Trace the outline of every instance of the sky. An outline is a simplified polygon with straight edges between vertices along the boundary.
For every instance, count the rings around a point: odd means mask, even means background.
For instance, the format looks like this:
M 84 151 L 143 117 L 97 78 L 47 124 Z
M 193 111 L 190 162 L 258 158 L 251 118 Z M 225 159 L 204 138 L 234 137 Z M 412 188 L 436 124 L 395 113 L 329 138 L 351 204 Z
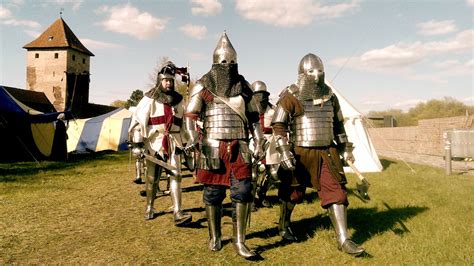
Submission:
M 191 77 L 196 80 L 209 71 L 212 64 L 212 54 L 223 31 L 227 34 L 237 53 L 239 72 L 251 83 L 257 80 L 265 81 L 273 103 L 282 89 L 296 81 L 300 58 L 309 53 L 317 54 L 323 61 L 327 80 L 361 113 L 394 109 L 408 110 L 421 102 L 450 97 L 469 105 L 474 105 L 473 71 L 474 67 L 474 0 L 276 0 L 104 0 L 2 0 L 0 6 L 0 84 L 26 89 L 26 51 L 22 47 L 36 38 L 61 16 L 79 39 L 95 56 L 91 58 L 90 103 L 109 104 L 116 100 L 127 100 L 135 89 L 147 91 L 153 82 L 151 77 L 162 58 L 167 57 L 178 66 L 189 66 Z

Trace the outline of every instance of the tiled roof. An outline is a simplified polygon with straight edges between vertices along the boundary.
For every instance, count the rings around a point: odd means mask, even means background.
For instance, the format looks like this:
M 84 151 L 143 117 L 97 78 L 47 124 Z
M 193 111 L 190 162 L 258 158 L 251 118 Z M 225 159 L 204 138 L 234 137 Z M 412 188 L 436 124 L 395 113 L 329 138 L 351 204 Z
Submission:
M 26 49 L 41 48 L 70 48 L 89 55 L 94 57 L 94 54 L 87 49 L 80 41 L 69 27 L 62 18 L 59 18 L 45 31 L 36 39 L 22 47 Z

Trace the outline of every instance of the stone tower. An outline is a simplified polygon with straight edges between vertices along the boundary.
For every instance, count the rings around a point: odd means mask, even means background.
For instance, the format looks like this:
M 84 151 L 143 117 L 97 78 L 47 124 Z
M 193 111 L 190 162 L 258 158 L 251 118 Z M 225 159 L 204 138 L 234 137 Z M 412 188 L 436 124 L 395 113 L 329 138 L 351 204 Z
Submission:
M 31 90 L 44 92 L 57 111 L 61 111 L 74 109 L 76 110 L 89 102 L 89 95 L 90 57 L 94 56 L 79 40 L 62 18 L 59 18 L 36 39 L 22 47 L 27 49 L 27 89 Z

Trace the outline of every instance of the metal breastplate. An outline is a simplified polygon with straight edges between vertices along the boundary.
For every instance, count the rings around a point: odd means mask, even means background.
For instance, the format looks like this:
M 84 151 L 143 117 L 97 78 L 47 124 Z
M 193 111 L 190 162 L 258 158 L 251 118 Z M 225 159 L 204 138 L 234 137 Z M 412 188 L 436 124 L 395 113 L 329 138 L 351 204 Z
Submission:
M 292 140 L 296 146 L 307 147 L 319 147 L 328 146 L 333 142 L 334 138 L 333 128 L 334 114 L 332 100 L 328 100 L 314 105 L 313 100 L 299 101 L 302 103 L 304 111 L 304 115 L 295 118 L 294 122 L 292 124 Z
M 203 125 L 207 138 L 212 139 L 219 140 L 223 140 L 248 139 L 248 130 L 244 122 L 241 117 L 226 104 L 221 102 L 217 99 L 212 103 L 207 105 L 204 116 L 204 125 Z

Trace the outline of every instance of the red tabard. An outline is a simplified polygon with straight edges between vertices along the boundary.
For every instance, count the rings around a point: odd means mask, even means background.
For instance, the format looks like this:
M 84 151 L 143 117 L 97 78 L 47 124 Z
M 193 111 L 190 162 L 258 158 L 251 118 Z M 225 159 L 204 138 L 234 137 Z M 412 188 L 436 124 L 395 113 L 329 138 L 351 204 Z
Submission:
M 239 151 L 239 144 L 238 140 L 233 140 L 229 141 L 220 141 L 219 152 L 219 157 L 221 161 L 221 168 L 217 170 L 210 171 L 201 169 L 197 169 L 197 175 L 196 182 L 204 184 L 209 184 L 230 186 L 230 178 L 231 174 L 238 179 L 242 179 L 251 178 L 251 164 L 246 164 L 243 159 Z

